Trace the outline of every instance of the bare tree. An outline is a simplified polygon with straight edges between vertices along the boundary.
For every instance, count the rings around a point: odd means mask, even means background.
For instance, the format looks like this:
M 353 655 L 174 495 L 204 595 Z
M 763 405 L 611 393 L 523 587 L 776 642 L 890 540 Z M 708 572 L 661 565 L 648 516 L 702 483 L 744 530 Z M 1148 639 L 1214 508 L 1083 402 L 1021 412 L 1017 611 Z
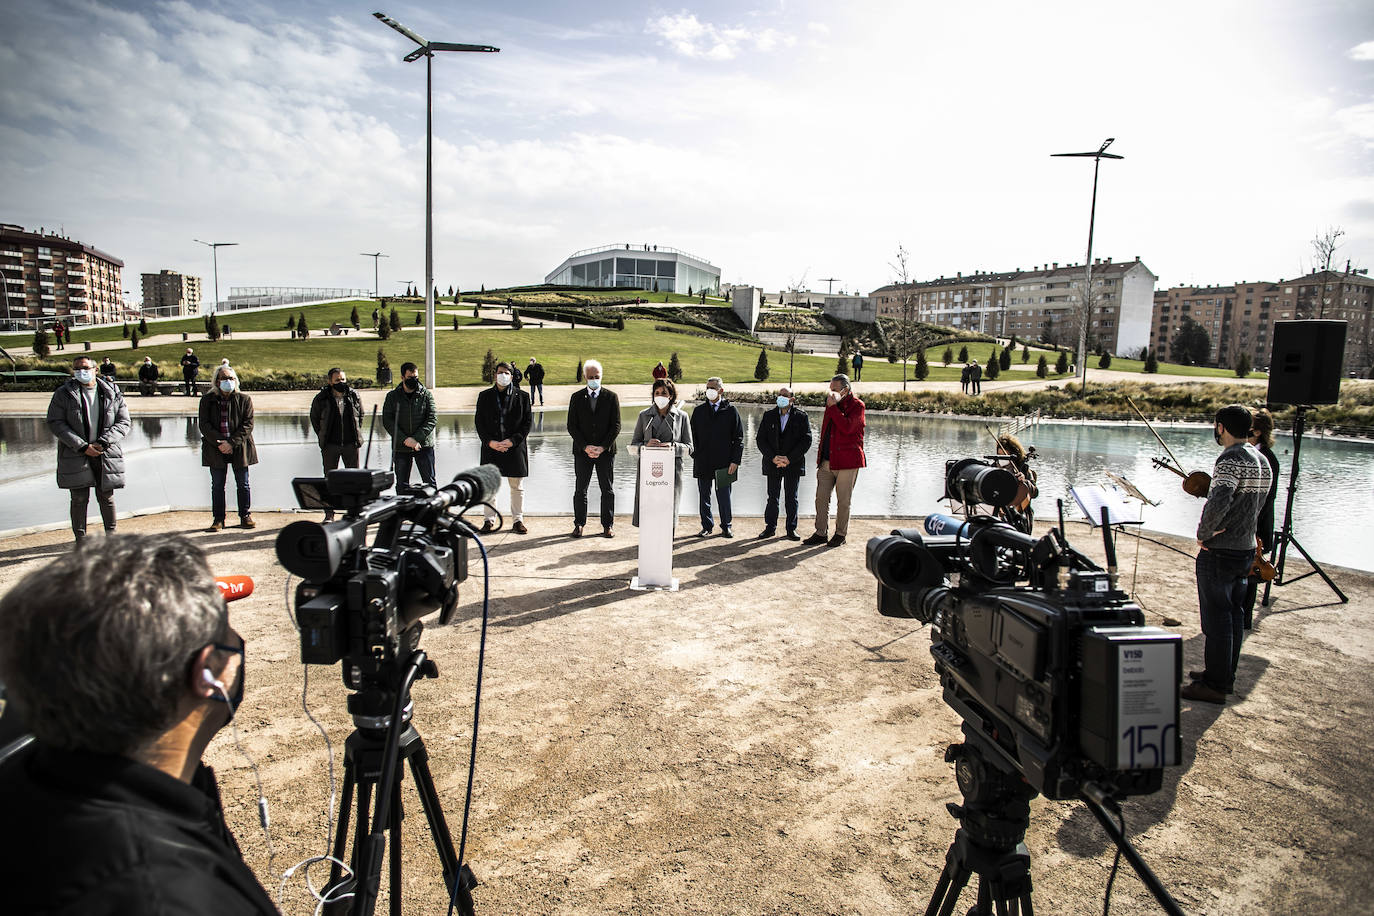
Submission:
M 903 369 L 903 390 L 906 391 L 908 359 L 926 344 L 926 335 L 919 324 L 918 295 L 910 275 L 909 252 L 899 242 L 894 261 L 889 265 L 895 277 L 897 308 L 897 318 L 891 322 L 892 330 L 888 336 L 889 346 L 902 361 Z
M 1327 304 L 1330 281 L 1330 265 L 1335 252 L 1341 245 L 1340 240 L 1346 233 L 1341 227 L 1329 227 L 1326 231 L 1310 241 L 1313 251 L 1312 272 L 1320 271 L 1323 276 L 1321 296 L 1317 309 L 1317 318 L 1322 318 Z

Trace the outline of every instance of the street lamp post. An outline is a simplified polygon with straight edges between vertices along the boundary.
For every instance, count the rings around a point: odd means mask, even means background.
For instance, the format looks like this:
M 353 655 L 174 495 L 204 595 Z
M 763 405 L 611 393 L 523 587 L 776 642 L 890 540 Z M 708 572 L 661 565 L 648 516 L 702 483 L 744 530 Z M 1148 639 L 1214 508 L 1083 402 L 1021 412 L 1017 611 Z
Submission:
M 375 17 L 419 46 L 402 59 L 406 62 L 412 62 L 422 57 L 426 59 L 426 192 L 425 223 L 426 329 L 425 333 L 426 355 L 426 384 L 433 389 L 436 385 L 435 336 L 432 211 L 433 186 L 432 171 L 432 64 L 434 53 L 439 51 L 496 53 L 501 49 L 491 46 L 427 41 L 411 30 L 380 12 L 374 12 Z
M 378 265 L 380 257 L 389 257 L 389 255 L 378 252 L 376 253 L 360 253 L 361 256 L 372 257 L 374 260 L 374 298 L 379 298 Z
M 1080 396 L 1086 398 L 1087 344 L 1087 330 L 1091 315 L 1091 305 L 1093 301 L 1092 284 L 1092 254 L 1098 174 L 1101 159 L 1105 158 L 1121 160 L 1123 156 L 1104 152 L 1114 142 L 1114 138 L 1107 138 L 1096 151 L 1072 153 L 1052 154 L 1053 157 L 1072 157 L 1093 158 L 1095 162 L 1087 251 L 1085 262 L 1085 287 L 1083 295 L 1083 313 L 1080 323 L 1079 343 L 1077 356 L 1082 376 Z
M 211 242 L 207 242 L 197 239 L 192 240 L 196 242 L 211 247 L 214 277 L 215 307 L 213 311 L 217 313 L 219 303 L 217 269 L 217 249 L 220 247 L 226 247 L 238 245 L 240 243 Z

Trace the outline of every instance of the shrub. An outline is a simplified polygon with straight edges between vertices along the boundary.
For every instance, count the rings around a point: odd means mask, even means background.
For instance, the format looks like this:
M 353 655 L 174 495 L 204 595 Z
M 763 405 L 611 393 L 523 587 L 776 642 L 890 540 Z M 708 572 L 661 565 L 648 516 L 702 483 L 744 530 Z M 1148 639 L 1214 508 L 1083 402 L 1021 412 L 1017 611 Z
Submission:
M 49 337 L 48 332 L 42 329 L 36 329 L 33 338 L 32 348 L 36 356 L 40 358 L 47 358 L 50 352 Z
M 414 325 L 418 327 L 423 324 L 423 313 L 417 310 L 414 315 Z
M 1055 373 L 1061 375 L 1067 373 L 1069 368 L 1069 361 L 1067 353 L 1061 350 L 1056 361 L 1055 368 Z
M 615 329 L 619 331 L 625 330 L 625 320 L 623 316 L 618 316 L 615 323 Z
M 989 358 L 985 368 L 985 374 L 988 380 L 995 380 L 1000 375 L 1000 368 L 998 359 L 994 355 Z
M 140 318 L 138 328 L 139 334 L 146 336 L 148 332 L 146 318 Z
M 130 340 L 132 349 L 138 349 L 140 339 L 140 335 L 138 331 L 134 330 L 131 335 Z
M 770 374 L 767 350 L 766 348 L 761 348 L 754 372 L 754 376 L 756 380 L 762 382 L 767 380 Z
M 1027 344 L 1023 343 L 1021 350 L 1021 360 L 1023 364 L 1027 363 L 1029 358 L 1029 350 Z
M 1112 362 L 1112 355 L 1108 352 L 1104 351 L 1098 361 L 1098 368 L 1103 369 L 1109 369 Z
M 671 355 L 669 364 L 667 368 L 669 378 L 675 383 L 681 381 L 683 374 L 682 368 L 677 351 L 673 351 Z
M 946 347 L 942 356 L 942 360 L 945 366 L 947 367 L 953 362 L 954 354 L 951 347 Z
M 352 308 L 350 316 L 350 322 L 354 330 L 360 330 L 360 320 L 356 304 Z
M 285 325 L 286 329 L 294 331 L 296 327 L 296 317 L 293 315 L 287 317 L 288 318 Z
M 459 329 L 458 316 L 453 314 L 452 319 L 452 329 L 455 331 Z
M 484 382 L 490 383 L 494 382 L 497 362 L 492 350 L 488 349 L 483 360 L 482 373 L 482 377 Z
M 393 306 L 390 311 L 389 319 L 390 329 L 393 331 L 402 331 L 402 323 L 396 308 Z
M 917 352 L 913 373 L 916 380 L 924 381 L 929 375 L 929 366 L 924 348 L 920 348 Z
M 576 369 L 575 381 L 579 383 L 583 382 L 583 361 L 579 359 Z
M 1153 374 L 1158 372 L 1158 361 L 1156 351 L 1150 350 L 1145 359 L 1143 367 L 1143 372 Z
M 999 359 L 1000 367 L 1001 371 L 1006 371 L 1010 370 L 1011 364 L 1011 348 L 1005 348 L 1001 351 Z
M 961 363 L 968 363 L 969 357 L 967 346 L 961 346 L 958 356 L 958 361 Z
M 124 321 L 122 328 L 122 336 L 126 339 L 130 337 L 130 330 L 129 325 L 127 321 Z
M 512 309 L 511 328 L 514 330 L 520 330 L 523 326 L 523 322 L 519 314 L 518 309 Z
M 835 372 L 837 374 L 849 374 L 850 370 L 849 360 L 845 354 L 841 353 L 838 357 Z
M 386 340 L 390 338 L 392 332 L 388 321 L 384 319 L 379 322 L 377 328 L 377 335 L 379 339 Z
M 1234 372 L 1238 378 L 1243 378 L 1247 377 L 1251 370 L 1251 362 L 1248 353 L 1242 353 L 1237 360 L 1234 367 Z
M 383 349 L 378 347 L 376 359 L 376 369 L 385 369 L 390 368 L 389 361 Z
M 204 325 L 207 338 L 212 341 L 219 341 L 221 334 L 221 328 L 213 313 L 204 316 Z
M 1041 354 L 1039 358 L 1036 370 L 1036 374 L 1038 378 L 1046 378 L 1048 374 L 1048 362 L 1045 355 Z
M 302 311 L 298 316 L 296 323 L 296 331 L 303 336 L 307 335 L 310 329 L 307 323 L 306 317 Z

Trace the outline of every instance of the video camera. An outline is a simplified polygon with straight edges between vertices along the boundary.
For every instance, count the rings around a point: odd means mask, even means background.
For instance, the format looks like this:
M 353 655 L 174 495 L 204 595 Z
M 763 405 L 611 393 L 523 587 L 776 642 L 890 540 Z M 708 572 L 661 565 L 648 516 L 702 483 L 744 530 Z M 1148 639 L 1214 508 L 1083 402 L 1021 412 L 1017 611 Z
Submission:
M 295 478 L 292 485 L 302 508 L 343 510 L 344 518 L 331 522 L 295 521 L 281 530 L 275 545 L 281 565 L 303 580 L 295 592 L 296 615 L 300 630 L 302 663 L 326 665 L 343 661 L 343 681 L 352 691 L 348 710 L 356 716 L 383 717 L 389 713 L 389 695 L 402 665 L 419 643 L 425 617 L 438 611 L 440 626 L 450 621 L 458 600 L 458 583 L 468 578 L 466 524 L 447 510 L 455 504 L 466 507 L 489 500 L 499 485 L 499 471 L 486 465 L 460 472 L 445 488 L 415 488 L 395 497 L 380 496 L 394 481 L 392 472 L 373 469 L 330 470 L 324 478 Z M 365 541 L 371 528 L 376 532 L 370 545 Z
M 1142 610 L 1116 587 L 1114 550 L 1108 530 L 1104 528 L 1109 570 L 1104 570 L 1069 545 L 1060 528 L 1036 539 L 992 518 L 931 515 L 924 532 L 902 529 L 868 541 L 865 565 L 878 581 L 878 611 L 886 616 L 913 618 L 931 626 L 932 653 L 946 703 L 964 719 L 964 733 L 1000 766 L 1017 772 L 1033 790 L 1053 799 L 1079 798 L 1086 790 L 1111 796 L 1148 794 L 1161 788 L 1164 767 L 1181 762 L 1178 688 L 1183 649 L 1178 634 L 1144 624 Z M 1010 472 L 974 459 L 964 459 L 947 465 L 946 492 L 965 504 L 1003 505 Z

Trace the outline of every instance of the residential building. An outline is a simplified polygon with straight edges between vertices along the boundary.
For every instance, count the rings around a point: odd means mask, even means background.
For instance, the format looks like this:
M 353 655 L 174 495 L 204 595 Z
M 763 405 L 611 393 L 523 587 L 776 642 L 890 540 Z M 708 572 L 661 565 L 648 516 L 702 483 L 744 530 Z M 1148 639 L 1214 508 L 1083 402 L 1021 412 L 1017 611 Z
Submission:
M 898 317 L 909 304 L 916 320 L 999 337 L 1015 337 L 1071 346 L 1078 342 L 1085 267 L 1079 263 L 1060 266 L 1057 262 L 1027 271 L 956 273 L 955 277 L 884 286 L 870 294 L 878 317 Z M 1120 355 L 1137 352 L 1148 343 L 1156 276 L 1138 259 L 1116 263 L 1110 258 L 1093 260 L 1093 294 L 1088 332 L 1089 346 Z
M 201 305 L 201 281 L 199 277 L 186 275 L 164 268 L 159 273 L 142 273 L 143 315 L 151 317 L 165 317 L 186 316 L 199 314 Z
M 118 321 L 124 318 L 121 281 L 122 261 L 96 248 L 52 232 L 30 232 L 15 224 L 0 224 L 0 273 L 4 274 L 1 325 L 16 329 L 48 325 L 59 318 L 72 326 Z
M 572 254 L 546 276 L 545 283 L 551 285 L 589 287 L 620 287 L 698 295 L 704 290 L 716 296 L 720 288 L 720 268 L 701 258 L 673 248 L 649 244 L 633 245 L 627 243 L 583 250 Z

